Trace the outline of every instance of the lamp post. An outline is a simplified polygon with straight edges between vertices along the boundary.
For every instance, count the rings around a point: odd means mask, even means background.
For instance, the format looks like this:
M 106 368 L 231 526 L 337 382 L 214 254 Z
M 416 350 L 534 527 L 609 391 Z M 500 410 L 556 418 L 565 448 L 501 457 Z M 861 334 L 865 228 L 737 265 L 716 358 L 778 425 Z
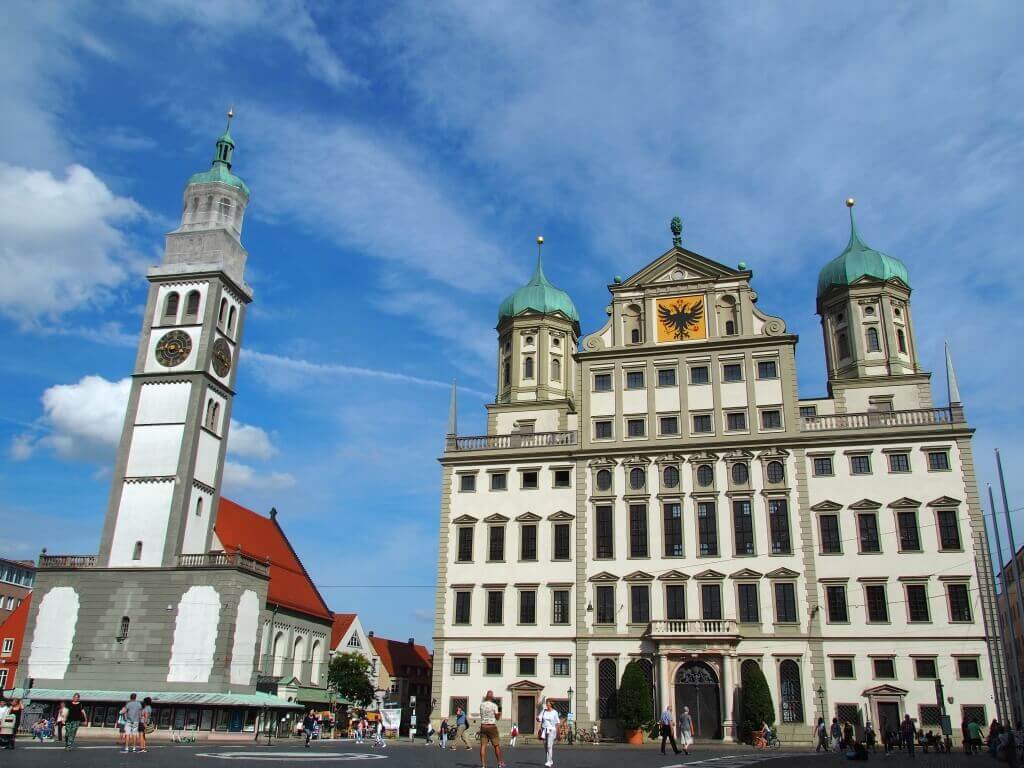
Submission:
M 824 697 L 825 693 L 823 688 L 820 684 L 816 692 L 819 699 L 819 710 L 821 718 L 825 718 L 825 706 Z
M 567 690 L 568 698 L 567 729 L 567 739 L 570 744 L 573 744 L 575 740 L 575 730 L 574 726 L 575 720 L 575 714 L 573 708 L 572 700 L 574 692 L 571 686 Z

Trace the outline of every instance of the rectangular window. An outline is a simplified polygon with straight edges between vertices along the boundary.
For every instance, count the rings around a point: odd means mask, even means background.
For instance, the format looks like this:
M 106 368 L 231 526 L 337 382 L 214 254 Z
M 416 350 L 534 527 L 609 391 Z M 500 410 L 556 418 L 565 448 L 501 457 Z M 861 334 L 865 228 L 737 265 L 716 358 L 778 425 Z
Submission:
M 470 624 L 471 618 L 471 591 L 457 591 L 455 595 L 455 610 L 454 623 L 458 625 L 466 625 Z
M 956 510 L 939 510 L 937 514 L 940 544 L 940 549 L 944 551 L 961 549 L 961 541 L 958 523 L 958 516 Z
M 685 586 L 678 584 L 670 584 L 666 586 L 666 619 L 671 620 L 685 620 L 686 616 L 685 603 Z
M 644 371 L 626 371 L 626 389 L 642 389 L 645 385 Z
M 646 424 L 645 419 L 641 418 L 636 419 L 627 419 L 627 436 L 633 438 L 644 437 L 646 434 Z
M 710 414 L 695 414 L 693 417 L 693 433 L 712 433 L 712 418 Z
M 894 659 L 888 658 L 877 658 L 873 660 L 873 671 L 875 679 L 896 679 Z
M 594 422 L 594 436 L 596 440 L 612 439 L 613 435 L 612 422 L 609 420 L 599 420 Z
M 485 662 L 485 674 L 490 675 L 502 675 L 502 657 L 486 657 Z
M 555 488 L 567 488 L 571 487 L 571 470 L 565 469 L 554 470 L 553 484 Z
M 476 476 L 472 474 L 462 474 L 459 476 L 460 482 L 460 492 L 471 492 L 475 491 L 476 483 Z
M 552 623 L 556 625 L 566 625 L 570 623 L 570 594 L 569 590 L 563 589 L 557 589 L 552 591 Z
M 821 540 L 821 552 L 827 554 L 836 554 L 841 553 L 842 549 L 841 544 L 841 539 L 838 516 L 834 514 L 823 514 L 819 516 L 819 525 Z
M 777 362 L 773 360 L 763 360 L 757 362 L 757 375 L 758 379 L 778 379 Z
M 937 676 L 937 668 L 936 659 L 932 658 L 919 658 L 914 660 L 915 672 L 915 677 L 919 679 L 935 679 Z
M 464 656 L 452 657 L 452 673 L 455 675 L 469 675 L 469 658 Z
M 862 513 L 857 515 L 860 550 L 863 553 L 876 553 L 880 552 L 880 540 L 877 517 L 876 513 Z
M 679 435 L 679 419 L 675 416 L 664 416 L 659 418 L 659 427 L 661 435 Z
M 738 611 L 739 621 L 747 623 L 756 623 L 760 622 L 757 585 L 752 583 L 750 584 L 737 584 Z
M 833 679 L 852 679 L 854 676 L 854 668 L 853 659 L 849 658 L 837 658 L 832 659 Z
M 489 535 L 488 558 L 489 561 L 504 561 L 505 527 L 502 525 L 491 525 L 488 530 Z
M 503 605 L 504 591 L 488 591 L 487 596 L 487 624 L 501 625 L 503 621 Z
M 814 404 L 809 406 L 799 406 L 799 415 L 803 418 L 812 418 L 817 416 L 817 408 Z
M 681 557 L 683 553 L 682 526 L 681 504 L 677 502 L 663 504 L 663 513 L 664 557 Z
M 733 500 L 734 543 L 735 555 L 755 555 L 754 542 L 754 536 L 751 505 L 751 500 Z
M 640 585 L 634 584 L 630 586 L 630 619 L 631 623 L 646 623 L 650 621 L 650 593 L 649 586 L 645 584 Z
M 556 560 L 567 560 L 571 559 L 570 525 L 567 523 L 558 523 L 554 525 L 554 551 L 553 558 Z
M 535 561 L 537 558 L 537 524 L 523 524 L 520 529 L 521 533 L 520 545 L 521 543 L 520 559 L 526 561 Z
M 695 385 L 704 385 L 709 383 L 709 366 L 692 366 L 690 369 L 690 384 Z
M 795 593 L 795 584 L 787 582 L 776 582 L 774 586 L 776 621 L 779 623 L 795 623 L 797 620 L 797 613 Z
M 600 624 L 615 624 L 615 588 L 612 586 L 598 586 L 595 591 L 596 597 L 596 610 L 595 623 Z
M 766 430 L 773 429 L 782 429 L 782 424 L 781 411 L 775 409 L 761 410 L 761 428 Z
M 828 456 L 824 456 L 820 457 L 814 457 L 813 462 L 813 476 L 831 476 L 834 474 L 833 467 L 832 458 Z
M 519 596 L 519 624 L 536 624 L 536 591 L 532 590 L 521 590 Z
M 741 431 L 746 429 L 746 412 L 739 411 L 741 412 L 731 412 L 726 414 L 726 428 L 730 431 Z
M 930 621 L 927 591 L 926 585 L 920 584 L 907 584 L 906 589 L 908 620 L 910 622 L 926 622 Z
M 614 557 L 613 548 L 613 529 L 612 506 L 608 505 L 595 506 L 595 558 L 610 558 Z
M 868 617 L 868 621 L 874 623 L 886 623 L 889 621 L 888 612 L 888 607 L 886 595 L 886 588 L 884 584 L 873 584 L 864 586 Z
M 768 499 L 768 506 L 769 522 L 772 554 L 790 554 L 792 550 L 788 512 L 788 502 L 784 499 Z
M 971 622 L 972 618 L 968 587 L 968 584 L 948 584 L 947 587 L 950 615 L 950 620 L 954 622 Z
M 675 386 L 677 382 L 676 379 L 676 368 L 659 368 L 657 373 L 658 377 L 658 386 L 665 387 Z
M 924 727 L 941 727 L 942 723 L 942 707 L 934 704 L 930 705 L 923 704 L 919 706 L 919 712 L 920 716 L 918 724 L 918 728 L 923 730 Z
M 473 528 L 469 526 L 463 526 L 458 528 L 458 537 L 457 562 L 472 562 L 473 558 Z
M 552 657 L 552 675 L 557 677 L 570 675 L 570 657 Z
M 851 474 L 856 475 L 866 475 L 871 473 L 870 456 L 865 454 L 866 455 L 858 455 L 850 456 L 850 462 Z
M 594 383 L 594 391 L 599 392 L 607 392 L 612 390 L 612 374 L 608 373 L 600 373 L 594 375 L 593 379 Z
M 701 584 L 701 598 L 702 620 L 722 620 L 721 584 Z
M 888 456 L 889 469 L 890 473 L 905 473 L 910 472 L 910 465 L 909 454 L 905 453 L 890 453 Z
M 490 490 L 495 491 L 503 491 L 507 489 L 507 472 L 495 472 L 490 474 Z
M 958 679 L 980 679 L 980 665 L 977 657 L 969 658 L 956 658 Z
M 536 675 L 536 657 L 518 657 L 518 674 L 522 677 L 530 677 Z
M 537 489 L 539 486 L 539 479 L 537 471 L 523 471 L 521 474 L 521 485 L 522 489 Z
M 846 587 L 843 585 L 828 585 L 826 588 L 826 595 L 827 615 L 829 623 L 845 623 L 849 622 L 846 594 Z
M 644 504 L 633 504 L 629 506 L 630 526 L 630 557 L 648 557 L 648 550 L 647 510 Z
M 14 642 L 14 638 L 6 638 L 3 640 L 2 651 L 2 655 L 7 656 L 11 655 L 13 651 Z
M 950 470 L 949 455 L 947 451 L 944 450 L 940 451 L 927 451 L 928 467 L 928 471 L 946 471 Z
M 697 506 L 698 532 L 700 556 L 717 556 L 719 551 L 717 533 L 717 519 L 715 502 L 699 502 Z
M 743 381 L 742 368 L 742 364 L 737 363 L 723 364 L 723 382 L 738 382 Z
M 920 539 L 917 521 L 917 515 L 915 511 L 901 511 L 896 514 L 899 534 L 900 546 L 900 550 L 906 552 L 914 552 L 921 551 Z

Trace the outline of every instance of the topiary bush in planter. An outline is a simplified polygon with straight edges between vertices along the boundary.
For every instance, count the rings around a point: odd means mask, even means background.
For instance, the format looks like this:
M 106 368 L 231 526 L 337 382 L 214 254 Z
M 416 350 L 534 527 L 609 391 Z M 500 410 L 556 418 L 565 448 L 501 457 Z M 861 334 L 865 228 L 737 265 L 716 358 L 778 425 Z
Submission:
M 773 703 L 768 685 L 760 666 L 756 663 L 744 663 L 741 668 L 741 689 L 740 740 L 744 742 L 750 742 L 752 733 L 761 729 L 762 722 L 766 722 L 770 726 L 774 726 L 775 718 Z
M 637 661 L 631 661 L 625 668 L 617 694 L 617 716 L 620 725 L 628 737 L 630 732 L 642 729 L 652 722 L 654 718 L 651 687 L 647 681 Z

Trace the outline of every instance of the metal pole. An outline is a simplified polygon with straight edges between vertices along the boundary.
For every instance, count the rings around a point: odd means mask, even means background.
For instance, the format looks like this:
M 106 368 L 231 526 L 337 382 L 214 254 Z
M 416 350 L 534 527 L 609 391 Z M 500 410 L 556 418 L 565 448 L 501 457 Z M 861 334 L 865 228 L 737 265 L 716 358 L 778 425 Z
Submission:
M 993 579 L 998 572 L 1004 598 L 1007 602 L 1007 610 L 1009 610 L 1009 594 L 1007 590 L 1006 577 L 1004 567 L 1004 558 L 995 503 L 991 485 L 987 486 L 990 503 L 991 514 L 999 561 L 998 569 L 993 565 Z M 1018 678 L 1019 670 L 1016 654 L 1016 646 L 1011 636 L 1010 641 L 1010 650 L 1014 691 L 1014 696 L 1005 696 L 1005 704 L 1016 710 L 1015 701 L 1020 682 Z M 1003 649 L 1003 661 L 1005 665 L 1005 648 L 1008 628 L 1003 624 L 1002 614 L 999 610 L 998 599 L 996 609 L 999 634 L 1003 641 L 1000 645 Z M 1011 712 L 1003 712 L 1001 717 L 1010 718 Z M 1008 681 L 1004 671 L 1003 680 L 1004 686 Z M 989 552 L 990 561 L 992 556 L 990 547 Z
M 1009 508 L 1000 453 L 997 448 L 995 451 L 998 475 L 1000 483 L 1005 522 L 1006 522 L 1011 549 L 1011 558 L 1013 565 L 1016 593 L 1019 615 L 1024 622 L 1024 587 L 1021 582 L 1021 571 Z M 1022 703 L 1022 709 L 1017 712 L 1017 720 L 1024 714 L 1024 692 L 1020 687 L 1019 669 L 1017 669 L 1018 679 L 1018 698 Z

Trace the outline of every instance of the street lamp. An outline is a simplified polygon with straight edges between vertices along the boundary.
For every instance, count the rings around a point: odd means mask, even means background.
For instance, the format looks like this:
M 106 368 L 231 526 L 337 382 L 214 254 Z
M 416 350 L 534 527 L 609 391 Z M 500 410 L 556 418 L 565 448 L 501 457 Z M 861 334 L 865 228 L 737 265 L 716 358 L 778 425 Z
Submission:
M 824 697 L 825 693 L 823 688 L 820 684 L 816 692 L 819 699 L 819 710 L 823 719 L 825 716 L 825 708 Z

